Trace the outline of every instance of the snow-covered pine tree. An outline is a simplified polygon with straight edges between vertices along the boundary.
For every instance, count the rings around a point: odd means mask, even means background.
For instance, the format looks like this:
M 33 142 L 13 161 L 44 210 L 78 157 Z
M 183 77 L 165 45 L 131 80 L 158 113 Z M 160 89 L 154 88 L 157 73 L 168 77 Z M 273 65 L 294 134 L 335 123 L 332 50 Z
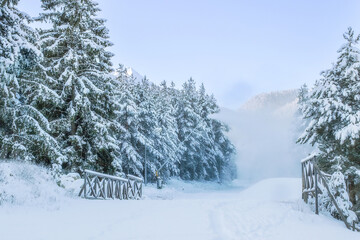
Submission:
M 346 42 L 339 50 L 339 56 L 336 62 L 329 70 L 322 72 L 322 78 L 315 83 L 314 89 L 304 98 L 300 102 L 300 107 L 305 119 L 310 121 L 303 135 L 299 138 L 298 142 L 303 143 L 308 142 L 317 146 L 320 151 L 318 166 L 323 170 L 330 173 L 335 173 L 338 164 L 339 164 L 345 177 L 351 185 L 355 186 L 352 190 L 357 191 L 354 195 L 360 195 L 360 184 L 360 95 L 359 91 L 360 87 L 360 66 L 359 61 L 360 51 L 357 47 L 360 37 L 355 35 L 353 30 L 350 27 L 344 35 Z M 337 159 L 342 159 L 339 163 Z
M 304 102 L 305 103 L 308 100 L 309 90 L 307 85 L 305 84 L 301 86 L 298 92 L 298 104 L 302 106 Z
M 160 158 L 157 164 L 163 164 L 166 162 L 162 171 L 162 175 L 166 177 L 168 176 L 177 175 L 179 170 L 178 165 L 181 154 L 182 149 L 178 137 L 178 128 L 175 115 L 176 115 L 176 110 L 173 104 L 172 94 L 172 90 L 167 85 L 166 81 L 163 81 L 160 85 L 160 87 L 155 88 L 153 93 L 154 95 L 154 100 L 156 116 L 156 128 L 154 131 L 154 145 L 160 154 Z M 156 169 L 151 168 L 151 172 L 155 173 Z
M 215 176 L 221 181 L 223 181 L 235 179 L 237 177 L 236 172 L 236 168 L 234 160 L 234 155 L 236 151 L 235 147 L 228 138 L 225 133 L 229 131 L 229 127 L 220 121 L 216 119 L 211 119 L 212 130 L 212 134 L 215 147 L 215 154 L 217 174 L 219 176 Z
M 216 167 L 216 161 L 215 157 L 216 153 L 215 146 L 212 136 L 211 121 L 209 115 L 213 113 L 214 107 L 210 101 L 210 97 L 206 93 L 205 87 L 202 83 L 198 91 L 198 97 L 195 110 L 201 119 L 201 126 L 199 130 L 203 133 L 198 136 L 197 142 L 198 140 L 200 144 L 199 155 L 200 155 L 198 164 L 197 165 L 197 171 L 199 174 L 198 178 L 203 179 L 214 179 L 219 180 L 219 176 Z
M 298 141 L 301 143 L 309 142 L 313 144 L 317 144 L 319 148 L 324 155 L 320 164 L 326 170 L 331 171 L 331 166 L 335 166 L 334 163 L 329 162 L 337 156 L 344 156 L 344 162 L 341 163 L 342 167 L 350 161 L 359 165 L 359 160 L 358 149 L 354 149 L 359 145 L 355 143 L 359 141 L 360 125 L 360 109 L 359 104 L 360 96 L 358 92 L 360 82 L 359 67 L 359 54 L 360 52 L 356 46 L 359 40 L 359 36 L 355 36 L 353 31 L 350 27 L 344 35 L 346 42 L 339 50 L 339 56 L 337 61 L 332 68 L 326 71 L 322 72 L 322 78 L 315 83 L 315 87 L 310 93 L 308 98 L 301 102 L 301 109 L 305 118 L 311 120 L 305 131 Z M 351 149 L 355 151 L 348 151 Z
M 44 164 L 52 165 L 54 170 L 58 170 L 64 158 L 56 141 L 49 133 L 50 129 L 48 120 L 44 116 L 36 107 L 34 103 L 37 98 L 44 97 L 49 91 L 37 77 L 41 74 L 41 67 L 39 63 L 41 55 L 39 47 L 36 43 L 38 39 L 38 34 L 25 23 L 30 22 L 30 17 L 16 8 L 18 0 L 1 0 L 0 5 L 0 81 L 0 153 L 3 158 L 16 158 L 28 161 L 35 161 Z
M 121 64 L 117 70 L 117 79 L 119 83 L 117 94 L 116 106 L 117 122 L 121 125 L 117 134 L 117 139 L 119 143 L 121 153 L 121 157 L 115 161 L 122 168 L 125 173 L 135 174 L 140 176 L 142 174 L 143 164 L 143 156 L 139 152 L 138 145 L 144 138 L 139 131 L 139 109 L 137 103 L 137 90 L 135 81 L 131 76 L 127 76 L 126 70 Z
M 156 169 L 160 169 L 159 168 L 164 158 L 161 152 L 164 146 L 160 146 L 163 144 L 158 138 L 163 130 L 159 127 L 159 123 L 157 117 L 157 106 L 155 96 L 156 98 L 156 92 L 158 92 L 159 87 L 152 83 L 145 77 L 137 85 L 137 103 L 139 110 L 139 132 L 143 138 L 139 143 L 138 147 L 140 155 L 144 157 L 145 155 L 145 149 L 148 162 L 148 168 L 151 172 L 155 173 Z M 165 133 L 168 129 L 164 129 Z
M 204 133 L 204 124 L 202 120 L 199 112 L 198 105 L 199 98 L 198 93 L 195 82 L 191 77 L 188 81 L 183 84 L 183 88 L 181 92 L 180 97 L 177 116 L 177 122 L 179 129 L 178 133 L 179 135 L 179 139 L 183 144 L 185 148 L 181 158 L 180 167 L 180 176 L 184 179 L 198 179 L 203 178 L 206 174 L 202 166 L 202 159 L 201 143 L 200 139 Z
M 51 115 L 52 120 L 51 125 L 54 134 L 64 150 L 68 160 L 62 165 L 65 169 L 76 171 L 86 168 L 92 168 L 100 171 L 109 172 L 114 171 L 112 163 L 118 156 L 117 142 L 111 130 L 113 122 L 108 118 L 111 92 L 108 85 L 112 78 L 110 74 L 112 70 L 111 65 L 112 54 L 105 49 L 112 45 L 108 38 L 108 29 L 104 26 L 105 20 L 95 17 L 100 10 L 97 3 L 92 0 L 42 0 L 42 7 L 45 12 L 41 14 L 39 19 L 52 24 L 52 28 L 40 31 L 40 41 L 44 56 L 44 67 L 47 76 L 52 82 L 52 90 L 61 97 L 61 103 L 52 107 L 53 111 Z
M 308 86 L 305 84 L 303 85 L 302 85 L 298 91 L 297 101 L 297 105 L 299 106 L 296 112 L 295 113 L 295 120 L 293 124 L 294 134 L 294 142 L 298 142 L 300 141 L 299 136 L 302 135 L 309 124 L 310 121 L 308 117 L 305 121 L 303 114 L 303 107 L 305 107 L 307 102 L 309 98 L 309 90 Z
M 203 134 L 201 139 L 203 164 L 204 171 L 207 175 L 203 177 L 208 180 L 215 180 L 220 181 L 226 179 L 231 179 L 234 175 L 235 172 L 232 158 L 235 151 L 234 147 L 224 134 L 228 129 L 226 125 L 220 121 L 213 118 L 213 114 L 217 114 L 220 110 L 213 95 L 208 95 L 203 84 L 201 84 L 199 91 L 199 105 L 200 115 L 204 123 Z

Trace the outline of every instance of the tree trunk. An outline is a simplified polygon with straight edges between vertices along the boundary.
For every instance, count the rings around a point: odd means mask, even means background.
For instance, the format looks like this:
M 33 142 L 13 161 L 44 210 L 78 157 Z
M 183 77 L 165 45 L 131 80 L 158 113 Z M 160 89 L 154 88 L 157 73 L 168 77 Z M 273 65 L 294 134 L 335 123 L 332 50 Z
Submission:
M 71 121 L 71 135 L 75 135 L 77 126 L 76 127 L 75 118 L 72 118 Z M 74 104 L 75 96 L 75 87 L 73 82 L 72 85 L 72 93 L 71 100 L 73 105 L 76 105 Z

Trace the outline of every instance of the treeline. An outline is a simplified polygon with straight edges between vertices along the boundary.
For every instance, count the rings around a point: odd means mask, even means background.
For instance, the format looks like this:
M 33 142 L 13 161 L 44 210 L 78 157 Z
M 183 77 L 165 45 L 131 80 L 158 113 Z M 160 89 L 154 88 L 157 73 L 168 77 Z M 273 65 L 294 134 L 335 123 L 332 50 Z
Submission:
M 181 90 L 176 89 L 173 83 L 169 86 L 165 81 L 158 86 L 145 78 L 139 81 L 126 74 L 126 70 L 121 64 L 115 72 L 111 62 L 112 53 L 105 49 L 111 45 L 105 20 L 95 17 L 99 11 L 98 4 L 91 0 L 42 0 L 43 13 L 36 19 L 51 24 L 51 28 L 34 30 L 27 24 L 33 20 L 27 15 L 16 8 L 18 0 L 0 0 L 0 157 L 6 159 L 20 159 L 50 166 L 56 173 L 75 171 L 80 172 L 86 168 L 112 174 L 130 173 L 144 176 L 145 157 L 148 163 L 148 171 L 154 173 L 163 164 L 162 176 L 179 176 L 184 179 L 221 180 L 234 177 L 235 172 L 232 157 L 235 151 L 234 147 L 224 134 L 228 130 L 225 125 L 211 116 L 220 110 L 213 96 L 206 93 L 203 85 L 197 90 L 195 81 L 191 79 L 184 83 Z

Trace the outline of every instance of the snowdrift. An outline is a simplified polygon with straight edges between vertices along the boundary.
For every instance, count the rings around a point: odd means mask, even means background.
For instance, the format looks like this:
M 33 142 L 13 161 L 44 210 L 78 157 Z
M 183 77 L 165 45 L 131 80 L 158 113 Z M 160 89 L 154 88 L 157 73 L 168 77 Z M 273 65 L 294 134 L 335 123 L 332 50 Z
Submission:
M 66 198 L 66 191 L 57 185 L 53 177 L 46 168 L 22 162 L 8 162 L 1 160 L 0 165 L 0 205 L 39 205 L 47 206 L 64 201 Z
M 266 179 L 259 182 L 253 185 L 241 192 L 243 199 L 258 199 L 264 201 L 295 201 L 301 198 L 302 193 L 301 192 L 302 181 L 301 178 L 269 178 L 271 179 Z

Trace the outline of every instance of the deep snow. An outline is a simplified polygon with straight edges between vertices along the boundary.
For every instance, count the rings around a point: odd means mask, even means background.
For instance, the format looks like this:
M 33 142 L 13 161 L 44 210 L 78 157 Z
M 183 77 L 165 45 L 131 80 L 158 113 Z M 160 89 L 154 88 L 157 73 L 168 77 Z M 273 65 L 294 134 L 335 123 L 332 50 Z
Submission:
M 24 206 L 33 206 L 54 207 L 54 205 L 63 203 L 69 198 L 66 197 L 67 193 L 63 188 L 59 188 L 55 181 L 53 176 L 49 173 L 48 169 L 38 166 L 18 161 L 12 161 L 10 162 L 0 159 L 0 206 L 4 204 L 3 208 L 7 206 L 17 206 L 15 205 Z
M 91 239 L 95 240 L 141 239 L 153 240 L 184 239 L 215 239 L 259 239 L 263 240 L 270 239 L 304 239 L 310 236 L 314 239 L 359 239 L 359 233 L 352 232 L 346 229 L 343 223 L 322 215 L 318 216 L 300 199 L 301 193 L 301 180 L 296 178 L 278 178 L 264 180 L 245 189 L 243 184 L 220 185 L 215 183 L 188 183 L 177 180 L 170 181 L 164 189 L 157 190 L 153 184 L 144 188 L 144 200 L 105 200 L 87 200 L 68 197 L 58 198 L 55 204 L 56 208 L 47 208 L 48 204 L 40 200 L 43 198 L 47 199 L 47 192 L 36 199 L 44 205 L 6 205 L 0 206 L 0 240 L 40 240 Z M 39 188 L 49 183 L 40 182 Z M 16 184 L 12 187 L 22 187 Z

